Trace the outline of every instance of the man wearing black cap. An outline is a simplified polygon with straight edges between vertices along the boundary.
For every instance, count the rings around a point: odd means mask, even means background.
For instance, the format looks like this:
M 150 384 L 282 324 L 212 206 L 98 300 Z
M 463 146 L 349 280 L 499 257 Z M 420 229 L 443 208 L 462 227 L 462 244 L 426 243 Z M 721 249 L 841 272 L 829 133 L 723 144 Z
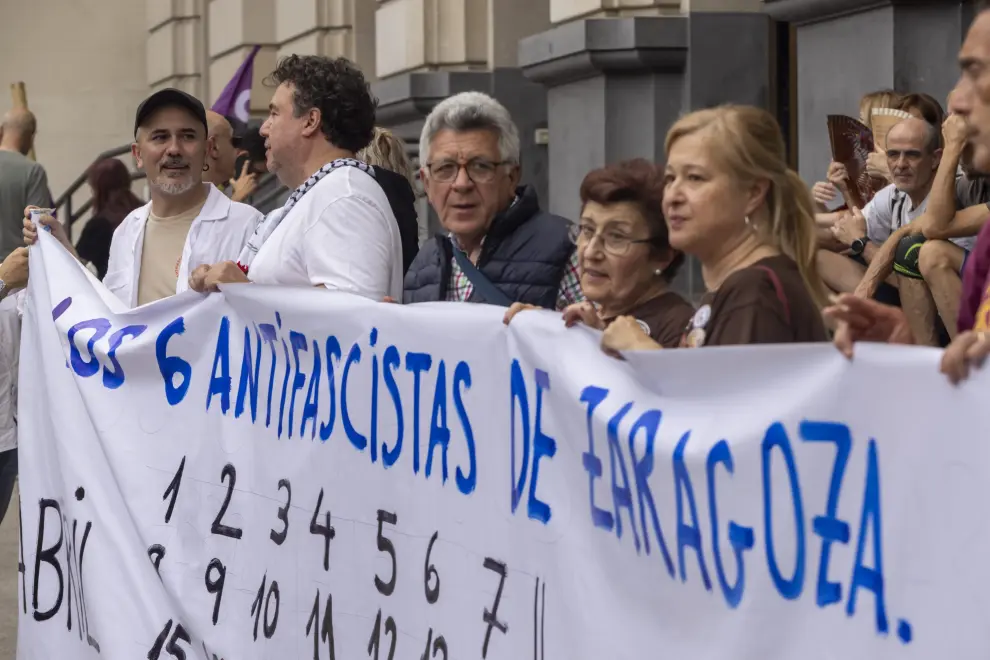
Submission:
M 138 106 L 135 121 L 135 141 L 131 149 L 138 167 L 146 173 L 152 202 L 128 214 L 114 234 L 104 284 L 130 308 L 186 291 L 190 273 L 198 266 L 236 258 L 262 218 L 261 214 L 249 206 L 232 201 L 210 183 L 204 183 L 204 172 L 208 171 L 207 153 L 210 142 L 205 108 L 199 100 L 177 89 L 164 89 L 153 94 Z M 43 218 L 63 245 L 73 251 L 64 230 L 59 223 Z M 36 228 L 25 218 L 25 240 L 30 245 L 36 238 Z

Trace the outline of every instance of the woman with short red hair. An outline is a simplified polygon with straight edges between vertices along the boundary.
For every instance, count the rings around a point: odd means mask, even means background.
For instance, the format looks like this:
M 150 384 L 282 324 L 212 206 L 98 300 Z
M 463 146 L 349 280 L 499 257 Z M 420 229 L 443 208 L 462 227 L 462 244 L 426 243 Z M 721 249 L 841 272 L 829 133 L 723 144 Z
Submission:
M 106 274 L 112 237 L 115 230 L 127 215 L 144 203 L 131 191 L 132 180 L 127 167 L 122 161 L 115 158 L 108 158 L 96 162 L 90 168 L 87 174 L 87 179 L 92 195 L 92 215 L 85 225 L 75 248 L 81 260 L 93 264 L 101 280 Z
M 633 317 L 642 331 L 659 345 L 670 348 L 677 346 L 686 325 L 694 315 L 694 307 L 669 287 L 684 259 L 684 255 L 669 246 L 667 226 L 662 213 L 663 187 L 663 170 L 642 158 L 605 166 L 587 173 L 580 189 L 582 212 L 575 232 L 582 290 L 588 301 L 567 307 L 562 314 L 568 327 L 578 322 L 603 330 L 616 319 L 623 316 Z M 506 312 L 505 323 L 509 322 L 519 311 L 536 307 L 517 303 Z

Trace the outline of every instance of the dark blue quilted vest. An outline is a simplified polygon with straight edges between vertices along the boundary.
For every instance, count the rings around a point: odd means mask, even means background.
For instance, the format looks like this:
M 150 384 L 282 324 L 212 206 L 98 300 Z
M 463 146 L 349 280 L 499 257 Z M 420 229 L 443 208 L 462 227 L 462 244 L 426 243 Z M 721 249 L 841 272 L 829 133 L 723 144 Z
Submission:
M 512 300 L 551 309 L 555 307 L 566 265 L 576 248 L 570 237 L 570 222 L 564 218 L 541 211 L 535 191 L 530 185 L 517 190 L 518 200 L 509 209 L 495 218 L 486 237 L 476 266 L 489 280 Z M 445 235 L 438 235 L 421 248 L 405 277 L 403 303 L 410 303 L 446 300 L 451 278 L 453 253 L 451 239 Z M 474 287 L 469 302 L 486 302 Z

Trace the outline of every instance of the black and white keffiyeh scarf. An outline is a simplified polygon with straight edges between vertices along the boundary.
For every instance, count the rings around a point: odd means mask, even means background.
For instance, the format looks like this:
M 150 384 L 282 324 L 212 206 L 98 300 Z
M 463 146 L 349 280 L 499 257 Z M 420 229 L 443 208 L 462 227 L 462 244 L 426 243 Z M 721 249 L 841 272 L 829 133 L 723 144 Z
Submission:
M 264 218 L 246 244 L 238 259 L 237 264 L 243 272 L 247 275 L 251 264 L 264 243 L 268 239 L 288 213 L 308 191 L 332 171 L 341 167 L 355 167 L 375 178 L 374 168 L 359 160 L 348 158 L 342 158 L 333 161 L 323 166 L 296 189 L 292 193 L 282 207 L 271 212 Z

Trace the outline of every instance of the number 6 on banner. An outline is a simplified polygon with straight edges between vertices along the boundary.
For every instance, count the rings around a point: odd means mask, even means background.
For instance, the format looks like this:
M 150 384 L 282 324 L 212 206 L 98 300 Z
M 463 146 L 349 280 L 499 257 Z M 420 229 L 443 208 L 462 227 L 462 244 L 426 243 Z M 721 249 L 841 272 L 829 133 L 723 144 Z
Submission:
M 179 317 L 167 325 L 159 335 L 156 341 L 156 356 L 160 372 L 164 382 L 166 397 L 169 404 L 174 406 L 182 401 L 190 385 L 191 377 L 191 365 L 181 358 L 167 355 L 167 348 L 169 340 L 175 335 L 184 333 L 184 318 Z M 176 375 L 181 375 L 181 381 L 178 386 L 173 381 Z
M 436 568 L 430 561 L 434 544 L 438 538 L 438 530 L 432 536 L 427 549 L 424 570 L 424 585 L 426 600 L 431 605 L 435 604 L 439 598 L 440 588 L 440 578 Z M 435 580 L 435 585 L 430 588 L 430 583 L 431 575 Z

